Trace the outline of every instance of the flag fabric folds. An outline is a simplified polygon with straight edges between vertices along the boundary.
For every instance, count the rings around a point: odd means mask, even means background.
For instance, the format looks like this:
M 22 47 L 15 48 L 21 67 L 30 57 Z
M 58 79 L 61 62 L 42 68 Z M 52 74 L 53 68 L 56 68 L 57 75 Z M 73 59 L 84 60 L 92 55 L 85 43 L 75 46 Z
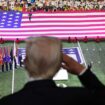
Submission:
M 87 36 L 88 38 L 91 37 L 96 37 L 98 36 L 105 37 L 105 12 L 103 11 L 78 11 L 76 12 L 33 12 L 32 15 L 31 21 L 29 21 L 29 18 L 28 13 L 23 13 L 23 14 L 20 12 L 10 12 L 8 13 L 7 11 L 7 14 L 12 16 L 12 14 L 14 15 L 12 19 L 13 19 L 13 22 L 11 23 L 11 27 L 5 24 L 9 22 L 10 22 L 10 17 L 8 16 L 5 18 L 7 19 L 3 26 L 1 21 L 5 20 L 3 18 L 0 20 L 0 36 L 4 38 L 10 39 L 19 38 L 24 39 L 30 36 L 48 36 L 63 37 L 83 37 Z M 0 16 L 2 14 L 4 14 L 3 17 L 5 17 L 5 15 L 6 14 L 0 12 Z M 16 18 L 18 17 L 19 19 L 18 23 Z M 19 16 L 16 14 L 20 14 Z M 16 23 L 15 21 L 16 20 Z

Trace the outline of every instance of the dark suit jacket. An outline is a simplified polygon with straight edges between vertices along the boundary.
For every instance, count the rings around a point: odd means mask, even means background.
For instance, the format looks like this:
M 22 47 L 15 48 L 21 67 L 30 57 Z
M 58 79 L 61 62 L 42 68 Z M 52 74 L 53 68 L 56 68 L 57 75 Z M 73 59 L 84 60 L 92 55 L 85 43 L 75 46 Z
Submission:
M 0 100 L 0 105 L 80 105 L 105 105 L 105 89 L 104 85 L 100 83 L 100 82 L 93 73 L 89 70 L 88 70 L 81 76 L 79 76 L 80 81 L 82 82 L 85 87 L 86 88 L 73 87 L 61 88 L 56 86 L 54 82 L 55 81 L 49 80 L 45 80 L 33 81 L 26 84 L 23 89 L 18 92 L 11 95 L 5 97 Z

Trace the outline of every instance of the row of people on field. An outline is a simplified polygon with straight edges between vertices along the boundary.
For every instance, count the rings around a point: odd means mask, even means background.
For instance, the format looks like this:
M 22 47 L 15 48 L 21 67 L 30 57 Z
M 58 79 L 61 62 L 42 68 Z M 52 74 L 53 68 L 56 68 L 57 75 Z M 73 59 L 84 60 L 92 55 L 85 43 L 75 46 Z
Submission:
M 12 54 L 14 53 L 13 48 L 14 47 L 8 46 L 6 47 L 0 47 L 0 64 L 1 70 L 2 72 L 10 70 L 14 69 L 13 68 L 13 63 L 14 61 L 14 66 L 16 70 L 17 68 L 17 64 L 19 63 L 21 67 L 22 65 L 21 61 L 22 59 L 21 55 L 18 56 L 18 49 L 16 49 L 16 54 Z

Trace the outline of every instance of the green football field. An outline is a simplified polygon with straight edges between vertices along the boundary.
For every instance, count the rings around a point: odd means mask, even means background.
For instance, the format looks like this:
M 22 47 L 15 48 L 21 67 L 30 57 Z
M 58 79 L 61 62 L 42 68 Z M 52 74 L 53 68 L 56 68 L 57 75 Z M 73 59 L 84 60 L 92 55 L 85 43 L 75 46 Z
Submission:
M 90 41 L 91 42 L 86 43 L 82 42 L 80 42 L 81 50 L 82 48 L 83 55 L 85 59 L 86 63 L 87 64 L 91 63 L 92 65 L 92 70 L 103 84 L 105 84 L 105 42 L 102 42 L 98 43 Z M 0 98 L 11 93 L 12 89 L 12 71 L 7 71 L 9 72 L 0 72 Z M 15 92 L 21 89 L 28 80 L 28 78 L 27 74 L 24 69 L 19 67 L 19 68 L 15 70 L 15 75 L 14 82 L 15 80 L 14 88 Z M 60 84 L 61 87 L 63 83 L 64 84 L 68 86 L 82 86 L 77 77 L 77 76 L 70 74 L 69 75 L 69 79 L 64 81 L 56 81 L 57 84 Z M 68 43 L 64 42 L 63 45 L 63 47 L 78 47 L 78 43 Z M 8 44 L 4 44 L 3 46 L 8 46 L 12 43 L 6 43 Z M 22 44 L 19 44 L 19 47 L 24 47 L 24 46 L 23 42 Z

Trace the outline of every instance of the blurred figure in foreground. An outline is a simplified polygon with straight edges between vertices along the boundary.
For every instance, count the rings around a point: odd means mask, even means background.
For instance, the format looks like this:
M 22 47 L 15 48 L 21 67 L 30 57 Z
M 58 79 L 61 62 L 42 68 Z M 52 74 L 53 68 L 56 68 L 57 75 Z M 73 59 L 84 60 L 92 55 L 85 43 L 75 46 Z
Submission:
M 90 65 L 89 67 L 85 67 L 82 65 L 76 62 L 75 60 L 68 56 L 64 54 L 62 54 L 61 49 L 62 47 L 61 42 L 60 40 L 56 38 L 46 37 L 36 37 L 34 38 L 29 38 L 26 42 L 26 57 L 24 62 L 26 71 L 28 72 L 29 77 L 29 81 L 24 87 L 24 88 L 17 92 L 11 95 L 5 97 L 0 100 L 0 105 L 79 105 L 77 104 L 86 105 L 105 105 L 104 97 L 105 95 L 105 88 L 104 86 L 91 71 L 90 69 Z M 53 80 L 52 79 L 59 70 L 61 66 L 69 72 L 67 73 L 71 73 L 77 75 L 79 79 L 84 86 L 85 87 L 69 87 L 65 88 L 57 87 Z

